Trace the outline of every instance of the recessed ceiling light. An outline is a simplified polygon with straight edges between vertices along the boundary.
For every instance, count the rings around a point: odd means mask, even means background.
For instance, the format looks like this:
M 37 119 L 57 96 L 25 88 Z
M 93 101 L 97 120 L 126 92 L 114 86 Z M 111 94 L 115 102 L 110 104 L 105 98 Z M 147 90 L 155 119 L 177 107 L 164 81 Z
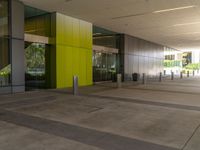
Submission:
M 191 25 L 200 24 L 200 20 L 199 22 L 193 22 L 189 23 L 177 24 L 173 25 L 174 27 L 179 26 L 184 26 Z
M 101 35 L 103 33 L 95 33 L 92 35 Z
M 153 13 L 162 13 L 172 11 L 180 10 L 192 8 L 196 7 L 196 5 L 191 5 L 191 6 L 177 7 L 178 8 L 165 9 L 152 12 Z
M 200 32 L 188 32 L 186 33 L 177 34 L 171 35 L 166 35 L 167 37 L 171 36 L 175 36 L 188 35 L 193 35 L 200 34 Z
M 154 13 L 152 14 L 163 13 L 173 11 L 181 10 L 186 9 L 198 7 L 195 5 L 191 5 L 189 6 L 179 7 L 168 9 L 159 10 L 151 12 L 147 12 L 135 14 L 132 14 L 121 16 L 111 18 L 114 20 L 117 19 L 121 19 L 135 17 L 147 15 Z
M 184 34 L 189 35 L 192 34 L 190 35 L 196 34 L 200 34 L 200 32 L 188 32 L 190 33 L 186 33 Z

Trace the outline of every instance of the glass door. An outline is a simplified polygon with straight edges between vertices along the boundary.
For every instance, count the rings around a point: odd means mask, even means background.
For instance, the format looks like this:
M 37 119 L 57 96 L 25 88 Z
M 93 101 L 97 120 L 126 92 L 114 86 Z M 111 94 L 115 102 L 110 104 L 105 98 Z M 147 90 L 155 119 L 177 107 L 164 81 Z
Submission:
M 99 52 L 94 52 L 93 55 L 93 78 L 94 82 L 109 81 L 110 81 L 115 79 L 116 71 L 116 54 L 103 53 Z
M 117 57 L 116 59 L 116 54 L 107 54 L 107 71 L 108 69 L 107 74 L 107 80 L 115 80 L 116 74 L 116 65 L 117 61 L 116 63 Z

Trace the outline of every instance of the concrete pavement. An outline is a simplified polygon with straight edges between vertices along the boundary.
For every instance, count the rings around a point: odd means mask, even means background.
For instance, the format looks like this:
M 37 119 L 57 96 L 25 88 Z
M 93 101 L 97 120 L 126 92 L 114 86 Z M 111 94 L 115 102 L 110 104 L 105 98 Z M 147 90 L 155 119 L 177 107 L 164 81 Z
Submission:
M 0 149 L 5 150 L 52 150 L 105 150 L 195 150 L 200 150 L 199 142 L 200 136 L 200 89 L 199 87 L 200 79 L 195 78 L 172 81 L 165 81 L 161 83 L 156 82 L 148 83 L 148 85 L 138 85 L 130 83 L 124 83 L 121 89 L 115 88 L 113 83 L 80 88 L 80 96 L 73 96 L 70 89 L 56 90 L 38 91 L 12 95 L 0 95 Z

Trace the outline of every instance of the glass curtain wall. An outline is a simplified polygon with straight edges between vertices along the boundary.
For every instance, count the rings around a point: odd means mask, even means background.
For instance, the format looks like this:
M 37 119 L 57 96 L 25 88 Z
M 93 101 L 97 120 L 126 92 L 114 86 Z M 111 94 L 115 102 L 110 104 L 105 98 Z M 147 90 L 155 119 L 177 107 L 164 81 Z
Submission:
M 45 44 L 33 43 L 27 47 L 25 51 L 26 55 L 26 89 L 29 90 L 37 88 L 44 88 L 46 87 L 45 82 L 46 84 L 45 71 Z
M 47 68 L 46 61 L 46 54 L 49 49 L 49 45 L 47 43 L 43 43 L 43 41 L 38 41 L 37 43 L 29 41 L 25 41 L 26 65 L 26 71 L 25 75 L 26 79 L 26 90 L 31 90 L 35 89 L 48 88 L 47 85 L 47 81 L 46 76 L 47 76 L 46 72 Z M 51 31 L 51 15 L 47 12 L 34 8 L 27 6 L 25 8 L 25 34 L 46 38 L 50 37 Z
M 120 58 L 118 57 L 120 56 L 119 53 L 104 52 L 94 51 L 93 52 L 93 78 L 94 82 L 107 81 L 115 81 L 117 72 L 120 70 L 119 63 Z M 101 28 L 94 26 L 93 29 L 93 44 L 96 45 L 110 48 L 114 48 L 119 50 L 121 47 L 120 43 L 121 43 L 120 39 L 121 39 L 120 35 L 114 32 Z
M 9 4 L 8 0 L 0 0 L 0 90 L 2 87 L 6 87 L 10 86 L 11 81 L 10 76 L 11 78 L 11 68 L 10 61 L 9 44 Z

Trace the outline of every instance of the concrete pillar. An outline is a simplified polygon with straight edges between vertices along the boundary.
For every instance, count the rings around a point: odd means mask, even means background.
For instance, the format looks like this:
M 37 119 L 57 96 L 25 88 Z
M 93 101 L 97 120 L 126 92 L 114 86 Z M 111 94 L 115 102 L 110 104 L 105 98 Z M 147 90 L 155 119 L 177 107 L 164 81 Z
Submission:
M 12 67 L 11 72 L 12 91 L 13 93 L 20 92 L 24 92 L 25 90 L 25 59 L 24 40 L 24 5 L 23 3 L 18 1 L 19 0 L 11 0 L 11 18 L 10 16 L 11 23 L 10 28 L 11 32 L 10 39 L 11 57 L 11 63 Z

